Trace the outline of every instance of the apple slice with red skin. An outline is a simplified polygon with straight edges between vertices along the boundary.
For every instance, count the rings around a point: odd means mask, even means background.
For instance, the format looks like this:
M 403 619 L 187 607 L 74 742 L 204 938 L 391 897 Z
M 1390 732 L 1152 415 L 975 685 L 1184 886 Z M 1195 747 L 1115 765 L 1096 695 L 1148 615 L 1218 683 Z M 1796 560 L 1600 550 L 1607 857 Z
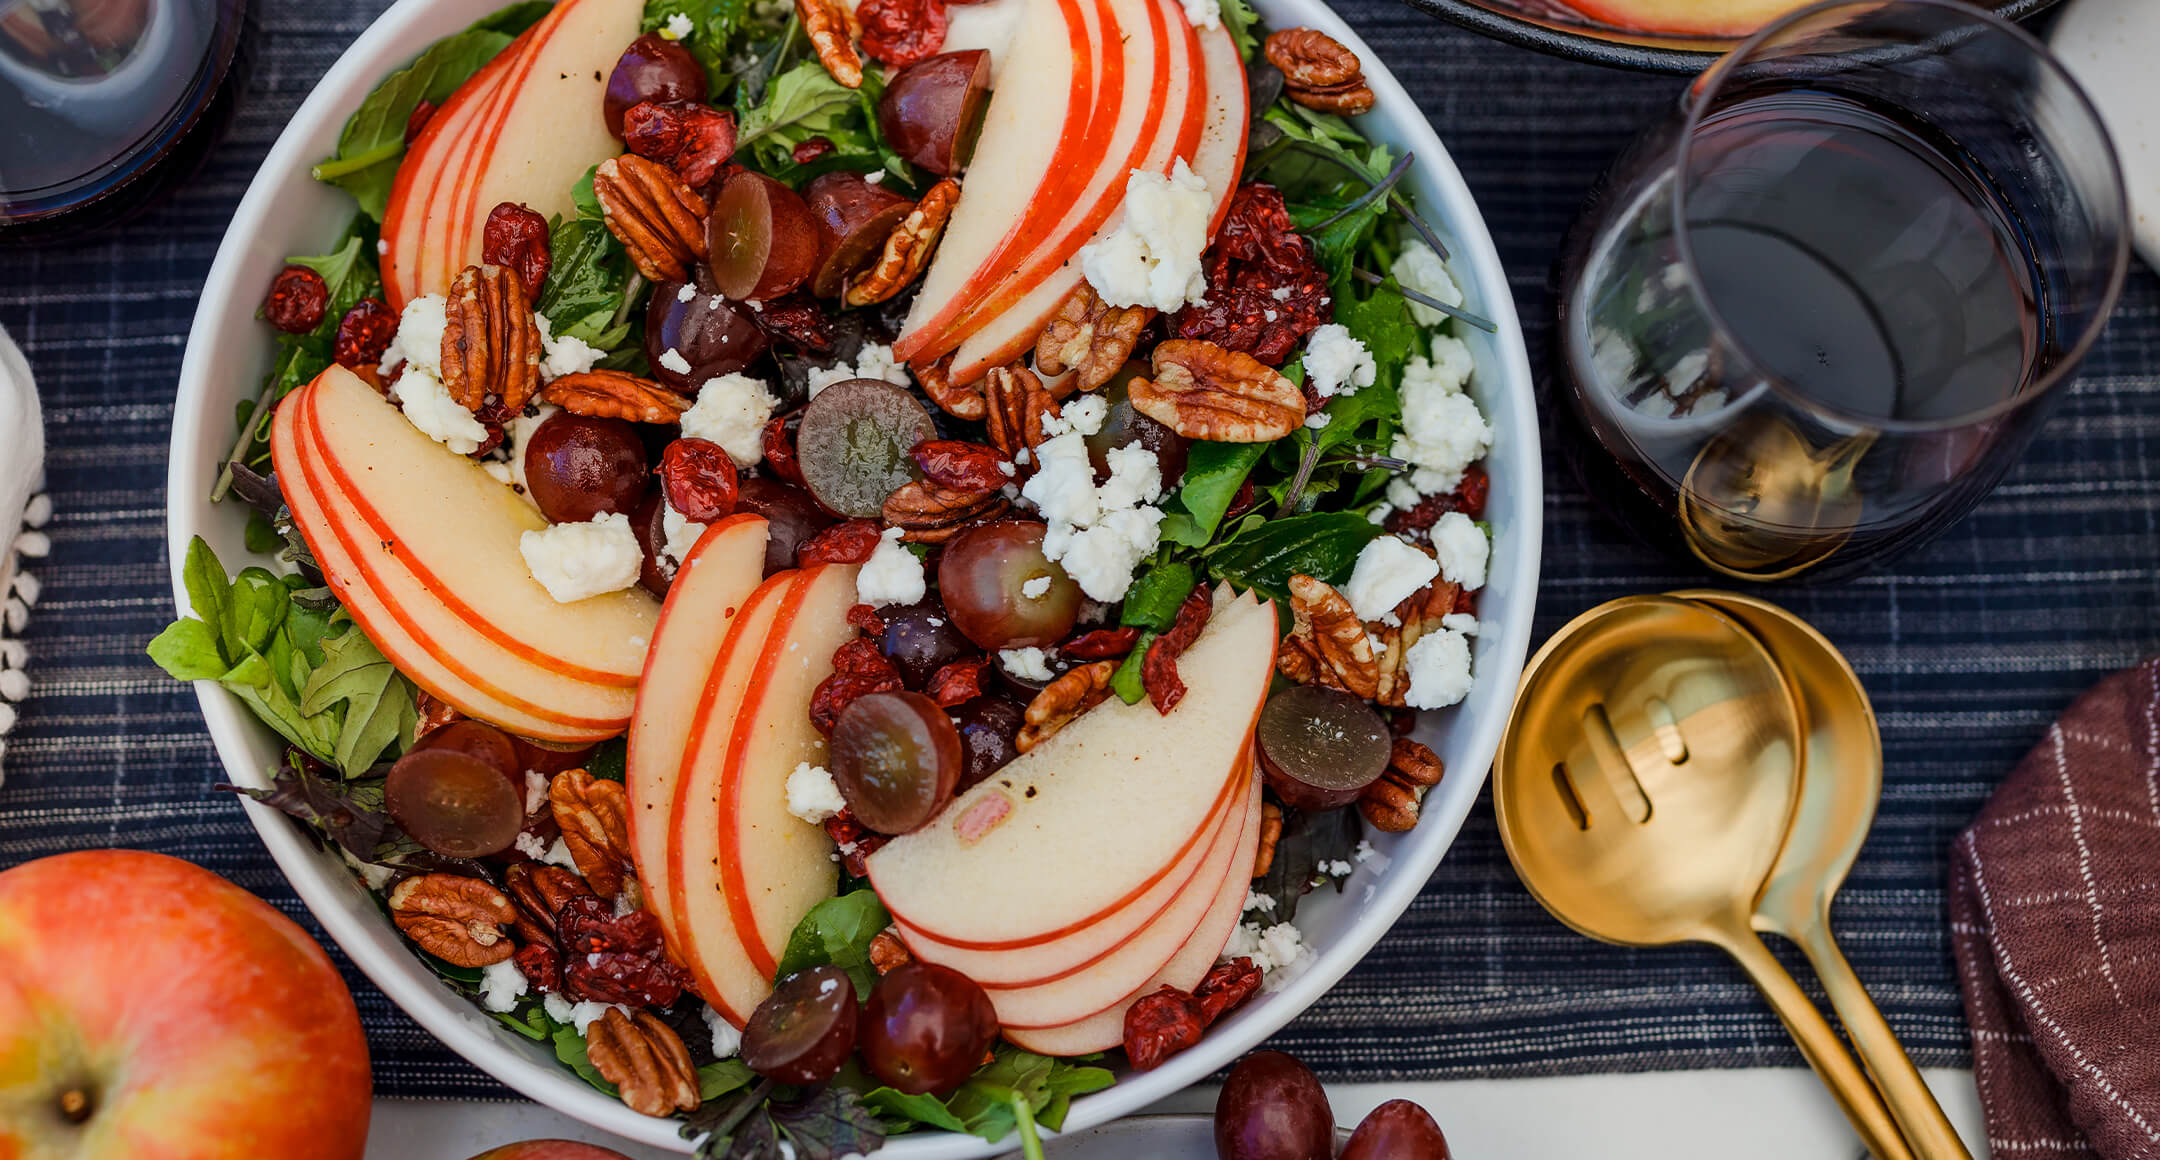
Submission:
M 993 269 L 1032 212 L 1062 212 L 1063 194 L 1090 173 L 1097 157 L 1086 158 L 1083 170 L 1074 150 L 1093 117 L 1097 47 L 1090 39 L 1083 5 L 1090 10 L 1104 0 L 1021 0 L 1024 5 L 1012 43 L 1000 68 L 975 149 L 974 164 L 995 166 L 997 180 L 971 182 L 958 200 L 893 350 L 900 361 L 916 360 L 973 283 Z
M 335 366 L 299 396 L 301 430 L 329 484 L 349 505 L 349 514 L 477 632 L 538 667 L 602 685 L 635 690 L 658 613 L 657 601 L 635 588 L 560 604 L 530 575 L 520 548 L 522 533 L 547 528 L 544 516 L 473 461 L 429 439 L 362 379 Z
M 272 457 L 296 521 L 334 592 L 379 649 L 418 684 L 462 712 L 524 736 L 566 744 L 588 744 L 618 734 L 628 722 L 635 689 L 594 684 L 533 663 L 478 632 L 416 578 L 394 552 L 364 531 L 341 521 L 351 520 L 351 502 L 330 483 L 308 443 L 308 404 L 321 389 L 343 389 L 346 382 L 374 398 L 372 390 L 342 367 L 334 366 L 282 402 L 272 417 Z
M 1198 840 L 1226 782 L 1249 772 L 1240 762 L 1271 675 L 1278 632 L 1272 607 L 1219 591 L 1214 616 L 1186 656 L 1189 671 L 1210 673 L 1167 718 L 1148 704 L 1128 705 L 1114 698 L 1090 711 L 962 796 L 932 825 L 892 840 L 867 859 L 869 878 L 892 914 L 913 928 L 957 948 L 995 950 L 1042 944 L 1099 922 L 1148 893 Z
M 1133 995 L 1170 962 L 1198 927 L 1232 876 L 1249 881 L 1250 861 L 1234 865 L 1234 855 L 1245 833 L 1256 825 L 1261 806 L 1258 780 L 1250 773 L 1250 758 L 1244 759 L 1245 773 L 1237 780 L 1241 798 L 1233 823 L 1218 829 L 1203 869 L 1165 912 L 1133 938 L 1087 968 L 1041 985 L 1017 988 L 985 987 L 1003 1027 L 1019 1030 L 1062 1026 L 1098 1013 Z
M 452 162 L 463 155 L 471 143 L 470 127 L 490 102 L 502 78 L 530 43 L 530 28 L 454 91 L 410 143 L 397 169 L 386 203 L 380 235 L 385 247 L 380 273 L 386 300 L 393 310 L 401 310 L 422 280 L 421 266 L 430 250 L 426 226 L 432 219 L 430 209 L 437 196 L 446 197 L 456 184 L 454 176 L 460 169 Z
M 671 947 L 683 945 L 674 915 L 672 892 L 663 888 L 677 787 L 684 772 L 682 759 L 698 697 L 749 595 L 761 585 L 768 523 L 754 514 L 736 513 L 710 525 L 684 559 L 661 610 L 647 658 L 627 738 L 625 779 L 631 852 L 640 880 L 655 886 L 646 893 L 647 906 L 659 920 Z
M 1566 4 L 1592 19 L 1622 29 L 1659 35 L 1739 38 L 1747 36 L 1769 22 L 1802 6 L 1807 0 L 1725 0 L 1711 5 L 1699 0 L 1563 0 Z
M 940 176 L 952 176 L 966 164 L 988 96 L 992 61 L 986 48 L 935 54 L 905 66 L 890 78 L 876 108 L 880 132 L 896 153 L 912 163 Z
M 1029 946 L 982 950 L 953 946 L 896 920 L 895 927 L 917 957 L 950 967 L 983 985 L 1028 986 L 1051 982 L 1092 965 L 1125 944 L 1173 906 L 1205 865 L 1214 833 L 1226 827 L 1243 807 L 1241 788 L 1234 779 L 1224 782 L 1223 791 L 1204 828 L 1206 835 L 1185 850 L 1174 868 L 1139 897 L 1110 916 L 1056 939 Z
M 1123 1044 L 1125 1014 L 1135 1000 L 1166 986 L 1190 993 L 1212 969 L 1244 915 L 1244 902 L 1250 890 L 1249 879 L 1235 873 L 1228 876 L 1199 926 L 1166 965 L 1136 991 L 1105 1010 L 1059 1027 L 1006 1030 L 1005 1038 L 1022 1049 L 1055 1057 L 1068 1057 L 1110 1050 Z M 1233 866 L 1250 866 L 1257 854 L 1261 827 L 1254 821 L 1243 836 L 1232 861 Z

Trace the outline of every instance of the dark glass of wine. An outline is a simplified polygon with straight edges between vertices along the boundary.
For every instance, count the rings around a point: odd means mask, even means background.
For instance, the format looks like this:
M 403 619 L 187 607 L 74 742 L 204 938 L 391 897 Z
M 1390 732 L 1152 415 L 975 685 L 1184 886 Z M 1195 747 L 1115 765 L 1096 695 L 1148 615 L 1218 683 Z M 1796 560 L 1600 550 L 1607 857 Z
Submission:
M 1565 244 L 1557 274 L 1559 313 L 1549 394 L 1565 448 L 1592 495 L 1645 539 L 1687 554 L 1725 576 L 1759 581 L 1848 577 L 1919 545 L 1965 514 L 2012 464 L 2112 312 L 2128 266 L 2127 208 L 2113 144 L 2084 94 L 2044 47 L 2016 26 L 1956 0 L 1831 0 L 1766 27 L 1692 83 L 1674 116 L 1636 141 L 1604 178 Z

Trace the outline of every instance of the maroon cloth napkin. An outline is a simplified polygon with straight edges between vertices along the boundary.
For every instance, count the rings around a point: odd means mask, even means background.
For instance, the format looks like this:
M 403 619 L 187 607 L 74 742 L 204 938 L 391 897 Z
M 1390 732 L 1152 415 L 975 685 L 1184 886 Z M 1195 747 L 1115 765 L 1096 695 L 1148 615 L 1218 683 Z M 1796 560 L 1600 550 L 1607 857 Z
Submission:
M 2108 678 L 2076 701 L 2008 778 L 1953 847 L 1949 900 L 1954 950 L 1973 1039 L 1974 1068 L 1993 1153 L 2000 1160 L 2052 1160 L 2056 1157 L 2160 1160 L 2160 657 Z

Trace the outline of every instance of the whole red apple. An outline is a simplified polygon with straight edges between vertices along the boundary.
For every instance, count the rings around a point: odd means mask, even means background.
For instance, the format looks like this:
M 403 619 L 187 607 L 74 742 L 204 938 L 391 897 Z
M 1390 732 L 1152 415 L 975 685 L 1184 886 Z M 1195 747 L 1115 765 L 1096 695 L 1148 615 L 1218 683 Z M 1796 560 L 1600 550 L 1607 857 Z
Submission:
M 627 1156 L 611 1149 L 574 1141 L 555 1139 L 545 1139 L 508 1144 L 483 1153 L 470 1160 L 631 1160 Z
M 108 849 L 52 856 L 0 872 L 0 1157 L 54 1157 L 69 1160 L 255 1160 L 265 1157 L 359 1160 L 365 1144 L 371 1105 L 370 1065 L 356 1006 L 325 953 L 302 930 L 260 899 L 216 875 L 172 857 Z

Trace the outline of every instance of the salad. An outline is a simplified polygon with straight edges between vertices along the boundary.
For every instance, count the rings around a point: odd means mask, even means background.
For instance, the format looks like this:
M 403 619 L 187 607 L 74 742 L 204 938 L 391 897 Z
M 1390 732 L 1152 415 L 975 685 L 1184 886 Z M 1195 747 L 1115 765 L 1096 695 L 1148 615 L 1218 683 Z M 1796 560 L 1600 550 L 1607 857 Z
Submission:
M 1081 1096 L 1198 1043 L 1212 1023 L 1305 967 L 1296 907 L 1414 826 L 1441 763 L 1410 735 L 1417 714 L 1464 698 L 1490 544 L 1482 519 L 1491 431 L 1469 394 L 1468 312 L 1438 236 L 1397 188 L 1414 160 L 1363 138 L 1355 120 L 1375 99 L 1355 54 L 1318 29 L 1265 29 L 1241 0 L 795 0 L 567 0 L 512 5 L 433 45 L 365 99 L 314 176 L 350 191 L 359 209 L 339 245 L 289 260 L 262 303 L 279 352 L 212 492 L 250 510 L 246 547 L 268 561 L 231 573 L 198 538 L 183 565 L 192 610 L 149 645 L 169 674 L 230 689 L 287 743 L 270 787 L 239 790 L 302 821 L 350 863 L 421 959 L 483 1009 L 640 1113 L 670 1116 L 705 1157 L 843 1156 L 917 1129 L 1036 1141 Z

